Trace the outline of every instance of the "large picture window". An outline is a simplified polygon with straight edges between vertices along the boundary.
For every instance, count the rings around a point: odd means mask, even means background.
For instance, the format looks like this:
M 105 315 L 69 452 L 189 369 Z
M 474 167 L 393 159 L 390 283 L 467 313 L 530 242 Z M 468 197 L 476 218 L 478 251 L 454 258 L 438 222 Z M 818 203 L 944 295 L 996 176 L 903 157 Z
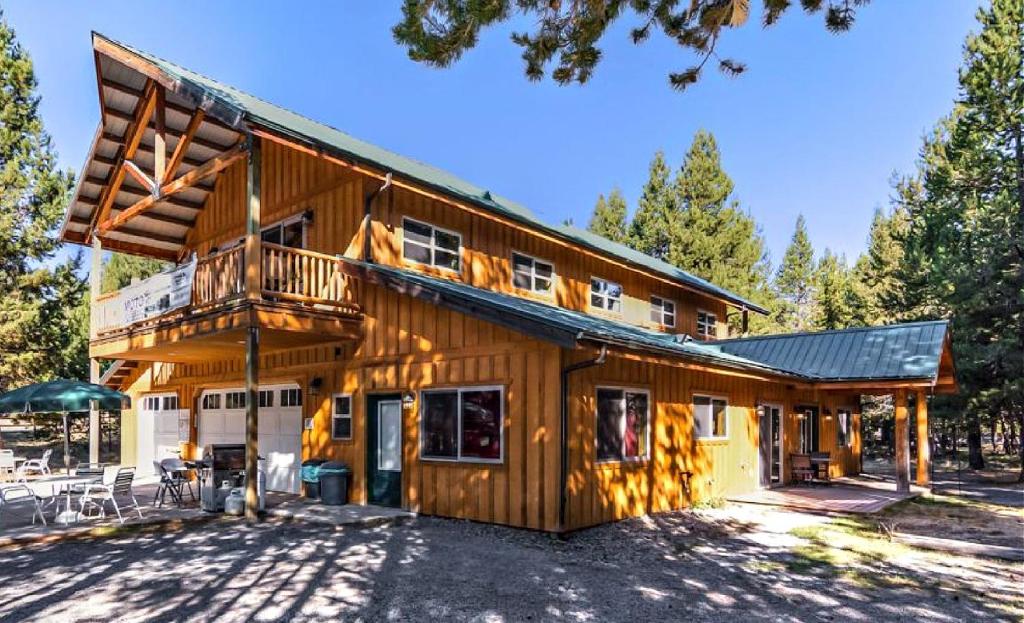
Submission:
M 645 459 L 648 455 L 649 431 L 649 395 L 647 391 L 616 388 L 597 388 L 597 461 L 628 461 Z
M 479 387 L 424 391 L 421 396 L 421 458 L 428 459 L 475 462 L 499 462 L 503 461 L 502 446 L 503 414 L 504 407 L 503 390 L 499 387 Z
M 591 306 L 594 308 L 616 313 L 621 313 L 622 309 L 622 287 L 620 284 L 595 277 L 591 277 Z
M 727 423 L 727 415 L 728 403 L 725 398 L 705 395 L 693 395 L 694 428 L 696 437 L 702 439 L 723 439 L 728 436 Z
M 520 253 L 512 253 L 513 285 L 517 288 L 541 294 L 551 294 L 553 290 L 554 270 L 552 264 Z
M 837 443 L 838 447 L 849 447 L 852 442 L 851 436 L 852 416 L 851 410 L 846 408 L 837 409 L 836 418 Z
M 403 257 L 408 260 L 422 264 L 459 272 L 461 267 L 460 261 L 461 237 L 458 233 L 445 230 L 408 218 L 403 218 Z

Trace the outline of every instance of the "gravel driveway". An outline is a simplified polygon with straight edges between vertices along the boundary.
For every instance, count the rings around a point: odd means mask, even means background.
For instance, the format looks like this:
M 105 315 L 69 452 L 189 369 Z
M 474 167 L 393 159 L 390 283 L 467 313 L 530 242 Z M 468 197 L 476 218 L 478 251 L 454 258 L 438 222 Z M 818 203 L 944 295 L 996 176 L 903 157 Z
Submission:
M 793 565 L 794 538 L 788 527 L 824 520 L 794 513 L 747 516 L 753 510 L 671 514 L 652 519 L 632 520 L 587 531 L 562 541 L 540 534 L 464 522 L 422 518 L 404 526 L 332 532 L 308 525 L 267 523 L 251 527 L 237 520 L 221 520 L 176 532 L 144 531 L 107 538 L 0 550 L 0 621 L 208 621 L 283 620 L 422 621 L 432 618 L 462 621 L 567 621 L 894 620 L 992 620 L 1009 617 L 996 596 L 1021 579 L 992 560 L 968 566 L 952 557 L 902 565 L 878 560 L 876 573 L 894 581 L 876 582 L 852 581 L 822 568 Z

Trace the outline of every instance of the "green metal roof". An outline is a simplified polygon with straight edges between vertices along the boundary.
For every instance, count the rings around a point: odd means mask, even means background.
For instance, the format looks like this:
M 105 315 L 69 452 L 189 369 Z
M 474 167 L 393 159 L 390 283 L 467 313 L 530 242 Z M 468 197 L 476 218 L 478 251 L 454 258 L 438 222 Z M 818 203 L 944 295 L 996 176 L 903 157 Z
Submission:
M 714 343 L 714 347 L 725 353 L 757 361 L 769 366 L 794 371 L 811 378 L 830 381 L 855 380 L 880 380 L 933 379 L 937 377 L 943 348 L 948 329 L 948 321 L 933 321 L 810 333 L 803 333 L 723 340 Z
M 575 227 L 550 225 L 543 222 L 525 206 L 492 193 L 433 166 L 400 155 L 355 138 L 341 131 L 260 99 L 166 60 L 94 32 L 93 36 L 118 47 L 145 60 L 170 77 L 181 83 L 184 90 L 193 94 L 197 101 L 212 97 L 219 105 L 229 107 L 236 116 L 290 138 L 385 171 L 390 171 L 452 196 L 563 239 L 656 273 L 734 304 L 761 313 L 768 313 L 764 308 L 733 293 L 664 262 Z
M 588 342 L 671 356 L 728 367 L 782 375 L 809 382 L 830 381 L 936 379 L 948 326 L 946 320 L 821 332 L 699 342 L 682 335 L 664 333 L 520 297 L 474 287 L 460 282 L 430 276 L 404 269 L 342 258 L 360 269 L 362 277 L 390 288 L 568 348 Z

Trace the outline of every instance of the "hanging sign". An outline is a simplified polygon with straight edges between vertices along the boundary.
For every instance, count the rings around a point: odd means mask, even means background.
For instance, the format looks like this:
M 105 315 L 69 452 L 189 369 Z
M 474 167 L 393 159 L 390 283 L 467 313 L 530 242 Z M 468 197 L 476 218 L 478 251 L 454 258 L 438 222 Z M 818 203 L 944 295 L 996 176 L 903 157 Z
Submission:
M 160 273 L 140 282 L 121 289 L 118 296 L 122 326 L 162 315 L 172 310 L 187 306 L 191 303 L 193 281 L 196 268 L 196 261 L 194 257 L 191 261 L 166 272 Z

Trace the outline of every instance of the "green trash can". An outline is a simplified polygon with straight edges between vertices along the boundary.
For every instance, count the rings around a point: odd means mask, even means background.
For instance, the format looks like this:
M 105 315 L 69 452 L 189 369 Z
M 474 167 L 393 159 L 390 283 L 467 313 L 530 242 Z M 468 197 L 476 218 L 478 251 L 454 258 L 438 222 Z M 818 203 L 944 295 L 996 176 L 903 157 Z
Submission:
M 321 465 L 319 472 L 321 502 L 326 505 L 344 505 L 348 503 L 348 492 L 351 470 L 345 463 L 329 461 Z
M 319 473 L 321 466 L 327 461 L 324 459 L 308 459 L 302 462 L 300 471 L 303 490 L 305 497 L 312 499 L 320 499 L 320 490 Z

